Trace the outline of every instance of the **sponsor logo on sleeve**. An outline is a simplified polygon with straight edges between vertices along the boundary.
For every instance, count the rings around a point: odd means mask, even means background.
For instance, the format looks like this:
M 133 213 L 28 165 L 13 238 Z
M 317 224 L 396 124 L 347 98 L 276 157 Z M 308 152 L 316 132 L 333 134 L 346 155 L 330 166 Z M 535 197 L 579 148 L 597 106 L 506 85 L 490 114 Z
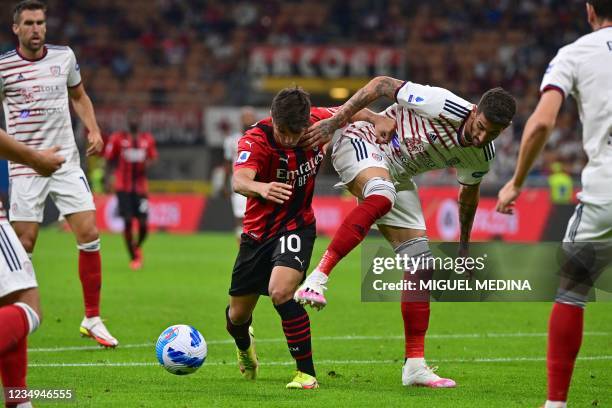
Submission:
M 238 157 L 236 161 L 236 165 L 237 164 L 245 163 L 247 161 L 251 154 L 251 152 L 247 151 L 241 151 L 240 153 L 239 151 Z

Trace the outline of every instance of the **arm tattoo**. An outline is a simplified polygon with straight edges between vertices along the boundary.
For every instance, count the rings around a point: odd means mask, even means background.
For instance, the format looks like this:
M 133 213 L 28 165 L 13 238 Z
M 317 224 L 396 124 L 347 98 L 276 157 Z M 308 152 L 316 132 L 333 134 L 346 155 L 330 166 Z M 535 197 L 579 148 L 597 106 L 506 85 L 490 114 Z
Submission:
M 334 124 L 339 128 L 345 125 L 351 117 L 374 101 L 383 96 L 393 99 L 396 90 L 402 85 L 403 81 L 388 77 L 377 77 L 371 81 L 352 96 L 333 117 Z

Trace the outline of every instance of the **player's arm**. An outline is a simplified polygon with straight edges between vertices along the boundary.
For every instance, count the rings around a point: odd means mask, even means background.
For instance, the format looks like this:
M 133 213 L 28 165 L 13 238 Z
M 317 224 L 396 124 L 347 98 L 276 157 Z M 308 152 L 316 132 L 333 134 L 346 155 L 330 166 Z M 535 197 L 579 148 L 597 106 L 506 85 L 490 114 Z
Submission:
M 278 204 L 283 204 L 286 200 L 290 198 L 292 191 L 292 186 L 287 184 L 277 182 L 263 183 L 255 180 L 256 172 L 254 169 L 244 167 L 236 169 L 235 170 L 232 177 L 232 187 L 235 192 L 248 197 L 260 197 Z
M 498 196 L 497 211 L 507 214 L 512 214 L 514 202 L 520 194 L 521 189 L 530 170 L 546 143 L 555 125 L 556 119 L 564 99 L 564 95 L 556 90 L 552 89 L 543 93 L 535 110 L 529 118 L 524 127 L 518 158 L 514 174 L 512 178 L 499 192 Z
M 384 76 L 374 77 L 370 82 L 360 89 L 346 102 L 342 106 L 331 118 L 318 122 L 308 129 L 303 140 L 302 145 L 308 148 L 323 144 L 331 140 L 335 131 L 348 123 L 353 116 L 376 100 L 384 96 L 393 99 L 396 91 L 404 82 L 393 78 Z
M 460 185 L 458 200 L 460 227 L 460 255 L 466 256 L 469 244 L 471 232 L 480 197 L 480 184 L 470 185 L 464 185 Z
M 69 96 L 74 110 L 89 132 L 87 137 L 89 145 L 87 151 L 87 155 L 93 155 L 101 152 L 103 148 L 103 142 L 100 130 L 97 123 L 92 102 L 85 89 L 82 83 L 68 89 Z
M 46 177 L 50 175 L 61 167 L 65 160 L 64 158 L 56 154 L 61 148 L 57 146 L 49 149 L 38 151 L 30 148 L 24 144 L 16 141 L 6 134 L 4 130 L 0 129 L 0 157 L 7 159 L 11 161 L 26 165 L 32 168 L 39 174 Z

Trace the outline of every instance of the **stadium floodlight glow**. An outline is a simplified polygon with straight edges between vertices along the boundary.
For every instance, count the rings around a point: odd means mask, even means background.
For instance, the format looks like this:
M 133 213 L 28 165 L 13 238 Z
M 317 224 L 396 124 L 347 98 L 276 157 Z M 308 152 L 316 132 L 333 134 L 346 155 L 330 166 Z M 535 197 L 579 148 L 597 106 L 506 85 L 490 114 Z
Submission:
M 335 87 L 330 89 L 329 94 L 331 98 L 336 99 L 345 99 L 349 97 L 349 92 L 350 92 L 348 88 L 339 87 Z

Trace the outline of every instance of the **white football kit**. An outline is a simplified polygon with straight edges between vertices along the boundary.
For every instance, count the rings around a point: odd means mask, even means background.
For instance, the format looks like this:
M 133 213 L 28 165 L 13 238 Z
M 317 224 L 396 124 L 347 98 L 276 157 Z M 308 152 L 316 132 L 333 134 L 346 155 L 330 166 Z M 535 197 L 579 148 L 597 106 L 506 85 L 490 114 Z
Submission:
M 561 92 L 565 98 L 570 94 L 576 101 L 583 126 L 582 139 L 585 152 L 588 158 L 588 162 L 582 172 L 582 190 L 578 195 L 580 202 L 568 224 L 564 242 L 587 241 L 612 241 L 612 67 L 612 27 L 607 27 L 583 36 L 574 42 L 560 49 L 547 68 L 540 88 L 542 92 L 554 90 Z
M 238 157 L 238 142 L 243 134 L 241 133 L 236 133 L 224 139 L 224 157 L 226 161 L 230 161 L 232 164 L 235 163 Z M 244 218 L 247 204 L 247 197 L 232 191 L 231 196 L 232 209 L 235 218 Z
M 80 71 L 74 54 L 70 47 L 45 45 L 43 57 L 36 60 L 30 60 L 20 55 L 19 50 L 14 50 L 0 56 L 0 96 L 2 100 L 7 127 L 7 133 L 15 139 L 37 150 L 41 150 L 56 146 L 62 149 L 57 153 L 67 160 L 59 170 L 50 177 L 41 177 L 33 169 L 21 164 L 9 162 L 11 196 L 10 217 L 11 221 L 42 222 L 45 198 L 50 194 L 62 215 L 86 211 L 95 209 L 92 195 L 84 173 L 80 167 L 79 153 L 75 142 L 69 108 L 68 88 L 78 86 L 81 82 Z
M 461 145 L 459 136 L 463 131 L 467 118 L 475 106 L 445 89 L 406 82 L 396 92 L 396 103 L 387 108 L 383 113 L 396 121 L 397 129 L 391 141 L 385 144 L 376 144 L 374 126 L 366 122 L 356 122 L 342 129 L 342 135 L 334 145 L 332 156 L 333 164 L 340 177 L 343 185 L 349 183 L 363 170 L 370 167 L 380 167 L 388 170 L 397 190 L 397 198 L 391 211 L 377 221 L 377 224 L 425 230 L 425 223 L 416 187 L 411 177 L 435 169 L 456 168 L 458 182 L 465 185 L 477 185 L 489 170 L 491 162 L 495 155 L 495 148 L 492 142 L 481 148 Z

